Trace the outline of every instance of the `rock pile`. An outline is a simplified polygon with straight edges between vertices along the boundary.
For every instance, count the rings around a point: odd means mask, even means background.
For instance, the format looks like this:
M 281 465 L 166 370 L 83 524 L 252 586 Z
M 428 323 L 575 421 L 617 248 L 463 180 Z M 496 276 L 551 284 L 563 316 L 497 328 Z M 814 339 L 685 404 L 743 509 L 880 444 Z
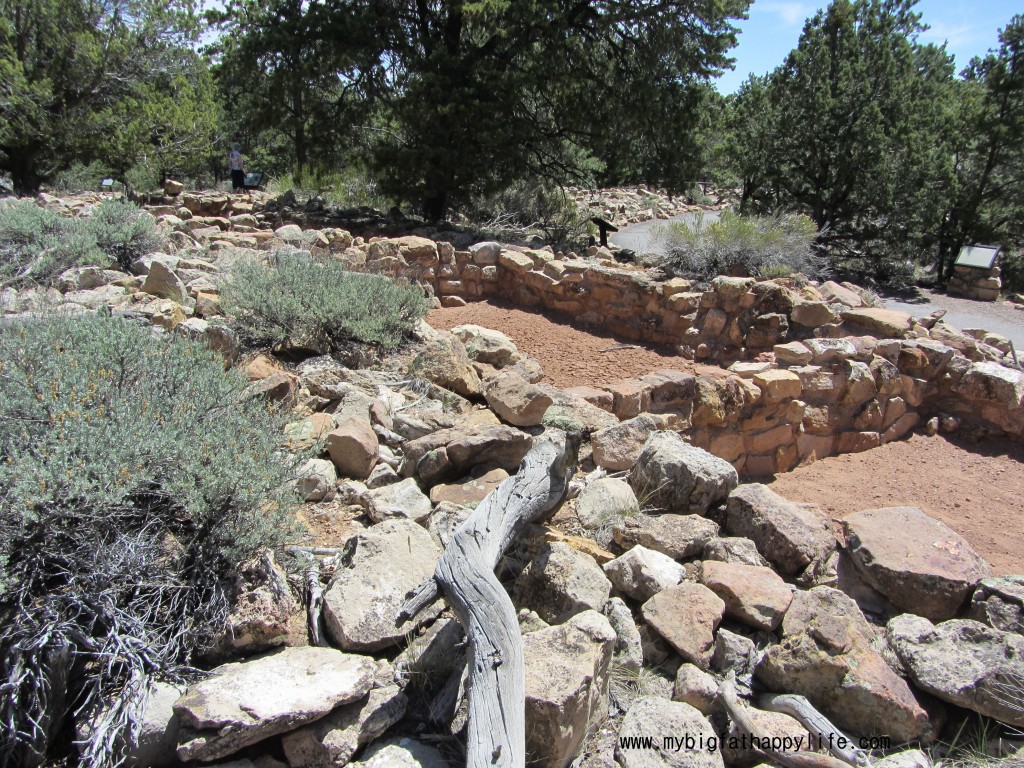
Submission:
M 987 345 L 940 327 L 924 328 L 904 316 L 858 305 L 845 286 L 800 287 L 722 277 L 706 292 L 602 263 L 485 243 L 464 252 L 418 237 L 359 244 L 349 234 L 285 227 L 260 238 L 263 248 L 289 242 L 392 273 L 414 270 L 446 296 L 482 294 L 467 286 L 513 285 L 553 295 L 574 285 L 616 314 L 619 306 L 661 312 L 674 300 L 702 343 L 736 337 L 742 349 L 764 351 L 716 377 L 664 370 L 601 390 L 562 391 L 540 383 L 543 371 L 498 331 L 466 325 L 449 334 L 422 326 L 418 354 L 401 373 L 354 369 L 328 357 L 309 357 L 290 370 L 269 354 L 240 361 L 230 332 L 216 324 L 216 275 L 231 258 L 259 258 L 262 251 L 231 241 L 209 256 L 154 254 L 138 261 L 134 275 L 95 269 L 69 270 L 49 297 L 79 312 L 106 305 L 150 319 L 158 327 L 205 340 L 250 377 L 248 396 L 270 399 L 291 413 L 281 446 L 313 453 L 295 484 L 313 517 L 343 517 L 347 527 L 330 529 L 316 550 L 303 550 L 324 605 L 313 617 L 330 647 L 314 647 L 292 630 L 303 614 L 274 560 L 253 564 L 232 594 L 235 606 L 211 674 L 182 691 L 161 686 L 151 694 L 131 764 L 161 766 L 190 761 L 238 766 L 455 765 L 464 654 L 458 623 L 438 605 L 417 629 L 397 625 L 397 615 L 410 590 L 430 575 L 453 531 L 487 492 L 514 471 L 537 437 L 554 428 L 578 432 L 583 440 L 579 477 L 549 526 L 538 526 L 505 561 L 500 572 L 519 610 L 525 650 L 528 751 L 536 766 L 755 765 L 768 757 L 736 740 L 741 728 L 724 714 L 719 686 L 735 680 L 750 719 L 769 734 L 790 736 L 813 749 L 807 724 L 759 708 L 755 690 L 801 695 L 856 743 L 892 752 L 936 739 L 946 714 L 967 709 L 1024 728 L 1020 707 L 1007 706 L 1005 692 L 1024 682 L 1024 577 L 993 579 L 986 564 L 957 533 L 912 507 L 865 510 L 847 519 L 840 538 L 821 509 L 782 498 L 763 485 L 740 483 L 740 475 L 783 470 L 814 455 L 862 449 L 898 437 L 931 412 L 1019 437 L 1024 431 L 1024 378 Z M 167 212 L 163 223 L 183 235 L 191 220 Z M 21 293 L 4 300 L 26 310 L 42 297 Z

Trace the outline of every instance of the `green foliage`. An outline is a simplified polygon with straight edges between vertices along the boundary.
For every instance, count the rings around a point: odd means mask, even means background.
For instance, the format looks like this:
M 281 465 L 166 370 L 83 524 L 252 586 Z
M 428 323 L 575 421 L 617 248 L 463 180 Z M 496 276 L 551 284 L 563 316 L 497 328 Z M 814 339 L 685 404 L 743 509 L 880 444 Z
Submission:
M 380 191 L 378 180 L 366 170 L 356 165 L 351 165 L 344 168 L 315 168 L 308 174 L 301 177 L 292 173 L 270 181 L 267 186 L 268 193 L 279 195 L 291 189 L 299 199 L 307 199 L 317 196 L 324 200 L 328 207 L 346 208 L 369 207 L 385 212 L 395 204 L 395 199 L 384 195 Z
M 17 286 L 31 284 L 47 284 L 62 272 L 73 267 L 87 265 L 109 266 L 112 262 L 127 270 L 134 259 L 155 249 L 160 243 L 153 216 L 131 204 L 116 200 L 105 200 L 95 207 L 91 217 L 66 217 L 27 200 L 11 200 L 0 204 L 0 286 Z
M 561 187 L 542 181 L 519 181 L 504 189 L 475 201 L 472 206 L 471 220 L 482 226 L 489 235 L 498 238 L 521 239 L 528 236 L 530 232 L 539 230 L 550 244 L 584 245 L 593 228 L 585 211 L 581 210 Z
M 76 162 L 66 169 L 56 174 L 53 180 L 53 186 L 56 191 L 63 194 L 71 194 L 98 190 L 101 181 L 112 176 L 113 172 L 110 168 L 100 161 L 94 161 L 87 164 Z
M 0 716 L 5 724 L 0 750 L 2 764 L 41 764 L 70 710 L 93 730 L 82 746 L 82 766 L 112 766 L 149 680 L 156 678 L 182 679 L 191 656 L 223 622 L 226 606 L 222 584 L 235 566 L 262 547 L 279 545 L 293 534 L 289 481 L 296 468 L 278 449 L 282 419 L 261 401 L 240 398 L 246 383 L 240 375 L 224 371 L 223 360 L 202 345 L 176 337 L 155 337 L 149 329 L 122 320 L 92 316 L 54 316 L 0 332 L 0 525 Z
M 130 203 L 118 200 L 104 200 L 94 210 L 93 214 L 87 221 L 88 228 L 94 235 L 98 246 L 106 255 L 114 259 L 123 271 L 128 272 L 133 261 L 155 249 L 160 242 L 154 217 Z
M 1024 250 L 1014 252 L 1004 252 L 1000 259 L 1002 273 L 1001 278 L 1004 293 L 1024 293 Z
M 95 238 L 83 221 L 67 218 L 27 200 L 10 200 L 0 204 L 0 287 L 29 285 L 35 283 L 45 284 L 67 269 L 84 265 L 108 265 L 109 260 L 98 246 Z
M 351 341 L 374 344 L 386 349 L 394 349 L 410 334 L 429 306 L 422 290 L 381 276 L 347 271 L 338 261 L 317 262 L 293 253 L 281 252 L 275 255 L 274 265 L 266 266 L 251 262 L 239 262 L 222 288 L 222 305 L 233 321 L 241 337 L 253 344 L 278 344 L 286 341 L 298 345 L 327 341 L 334 350 Z
M 725 210 L 717 220 L 698 215 L 692 222 L 674 222 L 661 229 L 659 236 L 666 252 L 664 256 L 648 257 L 671 274 L 707 279 L 720 275 L 759 276 L 767 277 L 798 272 L 813 276 L 821 274 L 824 266 L 822 260 L 814 254 L 813 247 L 818 231 L 814 223 L 806 216 L 795 214 L 772 216 L 745 216 Z
M 736 43 L 732 20 L 742 17 L 750 0 L 723 0 L 713 3 L 667 0 L 642 5 L 623 3 L 490 0 L 484 2 L 367 0 L 345 6 L 345 13 L 324 13 L 325 6 L 281 0 L 272 4 L 282 22 L 278 27 L 258 27 L 253 2 L 235 3 L 238 35 L 230 44 L 269 52 L 263 59 L 248 57 L 231 82 L 259 81 L 250 91 L 274 84 L 276 98 L 260 100 L 277 106 L 292 131 L 299 165 L 309 122 L 299 119 L 309 105 L 326 99 L 289 83 L 289 70 L 301 71 L 308 61 L 318 62 L 316 76 L 330 74 L 332 103 L 345 105 L 353 135 L 364 144 L 387 193 L 420 206 L 427 219 L 438 220 L 478 196 L 490 194 L 524 178 L 546 178 L 569 184 L 591 176 L 613 159 L 612 175 L 673 176 L 689 174 L 695 108 L 702 98 L 701 83 L 727 65 L 726 50 Z
M 97 159 L 122 170 L 165 150 L 186 157 L 193 149 L 193 136 L 208 142 L 212 96 L 209 78 L 189 47 L 198 31 L 190 0 L 154 3 L 147 0 L 110 0 L 100 3 L 83 0 L 0 0 L 0 128 L 0 169 L 10 172 L 17 192 L 33 193 L 41 183 L 76 160 L 87 162 Z

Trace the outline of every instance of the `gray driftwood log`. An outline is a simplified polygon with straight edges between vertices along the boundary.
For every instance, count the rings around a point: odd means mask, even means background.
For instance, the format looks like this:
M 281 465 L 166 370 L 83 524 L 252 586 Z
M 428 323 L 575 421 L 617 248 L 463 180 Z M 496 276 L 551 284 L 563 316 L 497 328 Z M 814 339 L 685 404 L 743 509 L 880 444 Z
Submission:
M 467 768 L 522 768 L 525 764 L 525 672 L 522 641 L 515 606 L 494 572 L 501 557 L 526 528 L 557 506 L 564 497 L 576 463 L 576 440 L 557 432 L 555 438 L 546 436 L 529 451 L 516 474 L 504 481 L 486 497 L 452 537 L 435 570 L 434 577 L 418 587 L 399 615 L 399 624 L 414 617 L 443 593 L 465 630 L 468 646 L 468 735 Z
M 744 705 L 739 701 L 734 680 L 731 675 L 719 685 L 718 698 L 732 721 L 741 732 L 754 736 L 762 745 L 770 743 L 770 735 L 761 730 L 754 722 Z M 777 751 L 761 745 L 761 750 L 774 762 L 787 768 L 851 768 L 849 763 L 831 755 L 808 751 Z M 813 713 L 811 720 L 815 732 L 827 738 L 828 734 L 839 732 L 804 699 L 802 700 L 808 706 L 799 708 L 802 715 Z M 798 718 L 805 727 L 812 728 L 806 721 Z

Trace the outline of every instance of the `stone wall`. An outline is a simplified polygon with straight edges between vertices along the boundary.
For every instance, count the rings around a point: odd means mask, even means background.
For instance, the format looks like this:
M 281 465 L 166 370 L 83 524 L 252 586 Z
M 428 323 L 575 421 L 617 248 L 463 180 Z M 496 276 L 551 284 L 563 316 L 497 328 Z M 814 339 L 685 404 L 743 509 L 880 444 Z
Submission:
M 580 395 L 625 421 L 650 412 L 668 417 L 674 429 L 688 434 L 694 443 L 731 462 L 747 476 L 787 471 L 801 462 L 835 454 L 863 451 L 902 437 L 921 422 L 935 418 L 932 428 L 950 431 L 962 427 L 987 435 L 1024 436 L 1024 373 L 1001 365 L 1004 350 L 963 334 L 940 322 L 917 322 L 905 314 L 867 306 L 854 287 L 827 283 L 815 287 L 719 276 L 705 292 L 678 278 L 659 282 L 648 272 L 599 258 L 563 258 L 547 250 L 527 250 L 483 242 L 463 251 L 419 237 L 405 237 L 349 248 L 337 255 L 360 267 L 404 275 L 431 285 L 443 306 L 496 297 L 521 307 L 544 308 L 632 340 L 674 345 L 685 355 L 732 365 L 719 376 L 698 376 L 680 371 L 661 371 Z
M 1002 286 L 1000 277 L 1001 273 L 1000 267 L 996 266 L 990 269 L 983 269 L 961 265 L 956 265 L 947 287 L 947 291 L 952 294 L 961 295 L 972 299 L 986 301 L 994 301 L 998 299 Z

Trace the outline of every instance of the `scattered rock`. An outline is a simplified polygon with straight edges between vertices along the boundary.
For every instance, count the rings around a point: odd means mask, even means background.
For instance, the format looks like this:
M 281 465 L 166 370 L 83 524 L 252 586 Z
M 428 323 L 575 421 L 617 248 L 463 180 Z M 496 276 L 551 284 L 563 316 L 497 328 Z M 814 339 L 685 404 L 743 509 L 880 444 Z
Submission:
M 972 596 L 969 618 L 979 621 L 996 629 L 1024 634 L 1024 576 L 1008 576 L 996 578 L 983 578 Z
M 908 685 L 871 646 L 875 634 L 852 599 L 837 590 L 827 587 L 816 587 L 806 591 L 797 591 L 782 623 L 782 642 L 768 648 L 755 669 L 757 677 L 773 691 L 801 694 L 838 726 L 859 735 L 891 737 L 896 743 L 931 739 L 934 735 L 928 714 L 917 701 Z
M 450 331 L 464 343 L 470 359 L 479 361 L 500 369 L 514 362 L 519 356 L 518 349 L 512 340 L 501 332 L 475 325 L 468 324 L 454 327 Z
M 167 299 L 183 305 L 189 302 L 189 293 L 187 287 L 173 270 L 161 261 L 154 260 L 150 265 L 149 270 L 141 289 L 145 293 Z
M 758 553 L 756 545 L 750 539 L 742 537 L 723 537 L 710 539 L 704 546 L 703 555 L 704 560 L 710 560 L 723 562 L 744 564 L 754 566 L 769 566 L 768 561 Z
M 619 668 L 632 672 L 639 672 L 643 664 L 642 640 L 633 618 L 632 612 L 620 597 L 611 597 L 607 602 L 603 611 L 614 631 L 616 636 L 613 658 L 615 663 Z
M 621 768 L 724 768 L 720 739 L 702 713 L 688 704 L 654 697 L 636 700 L 623 719 L 619 734 L 619 745 L 615 752 Z M 628 743 L 641 744 L 649 737 L 654 747 L 637 746 L 630 749 Z
M 516 580 L 514 590 L 516 604 L 536 611 L 541 618 L 551 624 L 559 624 L 576 614 L 586 610 L 601 611 L 610 594 L 611 584 L 593 558 L 579 552 L 563 542 L 546 543 Z
M 399 482 L 370 490 L 363 496 L 363 502 L 368 515 L 373 522 L 378 523 L 390 518 L 405 518 L 422 524 L 431 513 L 433 506 L 430 500 L 421 490 L 413 478 L 408 478 Z
M 702 449 L 690 445 L 676 432 L 656 432 L 648 438 L 628 478 L 638 497 L 652 506 L 666 511 L 704 514 L 713 506 L 726 499 L 731 491 L 738 485 L 738 474 L 731 464 Z
M 333 496 L 334 488 L 337 481 L 337 475 L 334 464 L 330 461 L 319 459 L 309 459 L 299 470 L 295 488 L 303 500 L 313 502 L 325 500 Z
M 698 710 L 701 714 L 708 715 L 715 710 L 718 691 L 718 684 L 713 677 L 690 662 L 680 665 L 677 671 L 673 689 L 672 700 L 688 704 Z
M 943 523 L 927 516 L 919 509 L 911 507 L 893 507 L 861 511 L 842 521 L 848 549 L 853 561 L 867 582 L 901 609 L 939 621 L 956 615 L 967 599 L 976 584 L 990 572 L 988 565 L 961 536 Z
M 487 385 L 484 392 L 488 405 L 498 416 L 508 423 L 523 427 L 539 425 L 542 421 L 545 413 L 554 401 L 540 386 L 528 382 L 516 373 L 510 371 L 497 374 Z
M 649 436 L 658 430 L 662 423 L 660 419 L 649 414 L 643 414 L 607 428 L 599 430 L 591 435 L 591 442 L 594 464 L 612 472 L 630 469 L 640 455 Z
M 360 761 L 350 763 L 351 768 L 449 768 L 449 764 L 437 749 L 407 737 L 394 737 L 371 745 Z
M 490 493 L 509 477 L 509 473 L 502 469 L 497 468 L 488 471 L 477 477 L 465 478 L 459 482 L 451 484 L 439 484 L 430 489 L 430 500 L 435 504 L 446 501 L 461 506 L 474 506 L 480 502 Z
M 451 333 L 439 332 L 435 337 L 427 341 L 423 351 L 415 358 L 410 366 L 411 373 L 468 398 L 481 395 L 482 386 L 479 376 L 472 365 L 464 345 Z
M 177 747 L 177 757 L 183 761 L 209 761 L 232 754 L 249 745 L 278 734 L 285 733 L 321 718 L 339 706 L 362 698 L 369 691 L 377 664 L 370 658 L 343 653 L 332 648 L 308 647 L 287 648 L 267 656 L 217 667 L 210 677 L 195 684 L 173 705 L 182 722 L 181 744 Z
M 835 549 L 836 542 L 832 533 L 830 519 L 814 505 L 796 504 L 785 499 L 762 484 L 744 484 L 730 494 L 727 505 L 727 530 L 731 533 L 751 539 L 755 543 L 757 550 L 785 575 L 796 574 L 814 560 L 823 556 Z
M 683 560 L 699 554 L 703 551 L 706 544 L 717 537 L 718 525 L 713 521 L 699 515 L 678 515 L 674 514 L 656 515 L 639 514 L 626 517 L 612 529 L 613 539 L 624 549 L 639 545 L 662 553 L 675 560 Z
M 702 583 L 725 601 L 727 615 L 752 627 L 768 631 L 776 629 L 792 600 L 791 588 L 772 569 L 757 566 L 719 562 L 709 560 L 703 563 Z
M 378 738 L 392 725 L 402 718 L 406 710 L 407 698 L 398 685 L 388 685 L 381 688 L 372 689 L 366 699 L 339 708 L 320 720 L 286 735 L 282 739 L 282 744 L 288 764 L 293 768 L 327 768 L 346 765 L 358 749 Z
M 628 517 L 637 515 L 639 506 L 632 488 L 625 481 L 614 478 L 602 478 L 587 484 L 576 500 L 576 514 L 582 526 L 590 531 L 618 524 Z
M 361 480 L 368 477 L 378 457 L 379 441 L 369 422 L 363 418 L 353 417 L 344 421 L 327 435 L 327 450 L 333 463 L 343 476 Z

